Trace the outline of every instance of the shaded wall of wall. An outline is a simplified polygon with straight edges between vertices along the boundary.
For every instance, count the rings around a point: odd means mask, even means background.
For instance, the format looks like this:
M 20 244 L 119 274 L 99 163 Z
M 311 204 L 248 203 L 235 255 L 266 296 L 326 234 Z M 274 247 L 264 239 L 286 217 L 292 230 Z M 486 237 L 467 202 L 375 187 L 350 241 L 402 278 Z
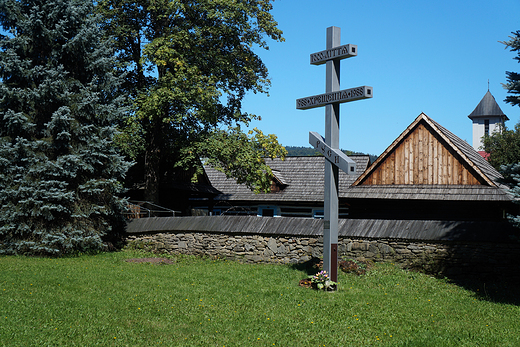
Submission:
M 520 260 L 520 243 L 516 242 L 503 243 L 443 241 L 427 242 L 411 240 L 357 238 L 340 236 L 338 242 L 338 253 L 340 258 L 365 259 L 395 263 L 408 268 L 414 268 L 450 277 L 471 277 L 485 279 L 518 277 Z M 161 253 L 196 255 L 230 259 L 248 263 L 275 263 L 292 264 L 303 263 L 315 258 L 321 258 L 323 249 L 323 237 L 303 236 L 277 236 L 273 235 L 185 232 L 175 232 L 137 233 L 128 236 L 128 242 L 135 247 L 143 248 Z

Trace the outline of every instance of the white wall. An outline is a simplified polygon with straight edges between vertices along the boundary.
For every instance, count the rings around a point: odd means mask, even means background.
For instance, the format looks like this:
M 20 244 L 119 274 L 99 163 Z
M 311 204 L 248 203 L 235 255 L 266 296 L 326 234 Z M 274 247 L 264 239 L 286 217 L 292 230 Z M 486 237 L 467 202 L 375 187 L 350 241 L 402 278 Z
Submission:
M 495 117 L 477 118 L 473 119 L 473 143 L 472 145 L 475 150 L 480 151 L 484 150 L 481 147 L 483 146 L 482 137 L 484 136 L 485 128 L 485 119 L 489 120 L 489 134 L 493 133 L 498 125 L 498 124 L 502 122 L 502 117 Z

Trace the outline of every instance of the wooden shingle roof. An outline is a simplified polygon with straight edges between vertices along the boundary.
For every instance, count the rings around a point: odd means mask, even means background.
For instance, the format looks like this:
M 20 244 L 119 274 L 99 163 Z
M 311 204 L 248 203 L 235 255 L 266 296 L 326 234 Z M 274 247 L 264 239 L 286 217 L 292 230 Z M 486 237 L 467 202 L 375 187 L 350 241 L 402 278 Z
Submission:
M 267 163 L 272 170 L 274 175 L 282 184 L 286 185 L 284 189 L 278 192 L 254 194 L 246 185 L 236 183 L 235 179 L 229 179 L 222 173 L 208 166 L 204 167 L 211 185 L 222 193 L 214 199 L 219 200 L 248 201 L 286 201 L 284 202 L 293 201 L 310 202 L 323 201 L 324 195 L 324 163 L 325 159 L 323 156 L 315 157 L 306 156 L 304 157 L 288 157 L 284 160 L 279 159 L 267 160 Z M 356 175 L 348 175 L 340 170 L 339 178 L 340 180 L 340 194 L 345 191 L 364 170 L 368 167 L 369 161 L 369 156 L 363 155 L 348 156 L 356 162 Z
M 418 200 L 432 200 L 455 201 L 511 201 L 511 197 L 502 189 L 495 187 L 472 185 L 365 185 L 361 186 L 351 186 L 341 197 L 353 199 L 369 199 Z
M 492 181 L 493 185 L 496 185 L 496 180 L 502 178 L 502 175 L 492 166 L 468 143 L 464 141 L 436 122 L 429 118 L 428 118 L 437 128 L 460 152 L 464 154 L 466 160 L 474 164 L 481 174 L 488 178 Z
M 510 242 L 510 235 L 518 235 L 518 230 L 513 227 L 505 221 L 496 222 L 490 221 L 450 221 L 428 220 L 398 220 L 376 219 L 339 219 L 338 236 L 350 238 L 373 238 L 419 240 L 430 241 L 469 241 Z M 249 216 L 201 216 L 199 217 L 158 217 L 135 219 L 128 224 L 126 230 L 130 234 L 136 234 L 166 232 L 197 232 L 235 234 L 243 235 L 252 234 L 280 236 L 290 236 L 319 237 L 323 235 L 323 219 L 285 217 L 281 218 L 264 218 Z

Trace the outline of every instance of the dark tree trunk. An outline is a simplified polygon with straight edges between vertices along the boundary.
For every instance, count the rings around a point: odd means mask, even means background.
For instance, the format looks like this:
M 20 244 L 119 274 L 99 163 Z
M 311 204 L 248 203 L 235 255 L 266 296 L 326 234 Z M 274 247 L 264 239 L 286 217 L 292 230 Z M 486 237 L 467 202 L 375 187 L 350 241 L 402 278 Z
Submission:
M 160 156 L 161 154 L 161 122 L 158 120 L 153 120 L 150 125 L 150 130 L 147 135 L 147 148 L 145 154 L 144 171 L 145 185 L 144 200 L 157 204 L 160 204 L 160 196 L 159 192 L 160 186 L 160 174 L 161 170 L 160 166 L 161 160 Z

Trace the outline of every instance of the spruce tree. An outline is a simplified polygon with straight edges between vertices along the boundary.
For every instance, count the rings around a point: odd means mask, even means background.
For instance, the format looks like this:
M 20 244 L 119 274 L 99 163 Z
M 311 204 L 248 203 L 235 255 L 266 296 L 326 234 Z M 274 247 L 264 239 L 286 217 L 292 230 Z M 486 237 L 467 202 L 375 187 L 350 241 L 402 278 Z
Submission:
M 102 42 L 98 19 L 93 15 L 93 3 L 88 0 L 0 0 L 0 24 L 4 30 L 0 40 L 0 254 L 60 255 L 80 251 L 97 250 L 103 248 L 103 238 L 116 232 L 114 227 L 120 219 L 123 202 L 117 195 L 121 190 L 120 180 L 130 165 L 117 152 L 112 142 L 115 132 L 114 121 L 124 112 L 117 94 L 121 79 L 112 73 L 115 63 L 109 44 Z
M 520 123 L 515 125 L 514 130 L 509 130 L 505 127 L 498 132 L 496 132 L 489 136 L 484 138 L 484 147 L 487 152 L 491 153 L 490 157 L 498 158 L 500 166 L 500 171 L 504 178 L 500 182 L 508 187 L 515 203 L 520 205 Z M 520 106 L 520 74 L 516 72 L 506 71 L 507 81 L 503 87 L 508 91 L 508 95 L 504 101 L 514 106 Z M 501 42 L 506 45 L 512 52 L 516 52 L 516 57 L 512 58 L 520 63 L 520 31 L 515 31 L 508 41 Z M 516 227 L 520 227 L 520 215 L 516 214 L 508 214 L 509 221 Z
M 516 105 L 520 106 L 520 73 L 508 71 L 506 71 L 507 83 L 503 85 L 510 95 L 506 97 L 505 101 L 510 104 L 514 106 Z M 520 30 L 512 33 L 514 36 L 510 36 L 508 41 L 503 41 L 502 43 L 513 52 L 516 52 L 516 57 L 512 58 L 520 63 Z

